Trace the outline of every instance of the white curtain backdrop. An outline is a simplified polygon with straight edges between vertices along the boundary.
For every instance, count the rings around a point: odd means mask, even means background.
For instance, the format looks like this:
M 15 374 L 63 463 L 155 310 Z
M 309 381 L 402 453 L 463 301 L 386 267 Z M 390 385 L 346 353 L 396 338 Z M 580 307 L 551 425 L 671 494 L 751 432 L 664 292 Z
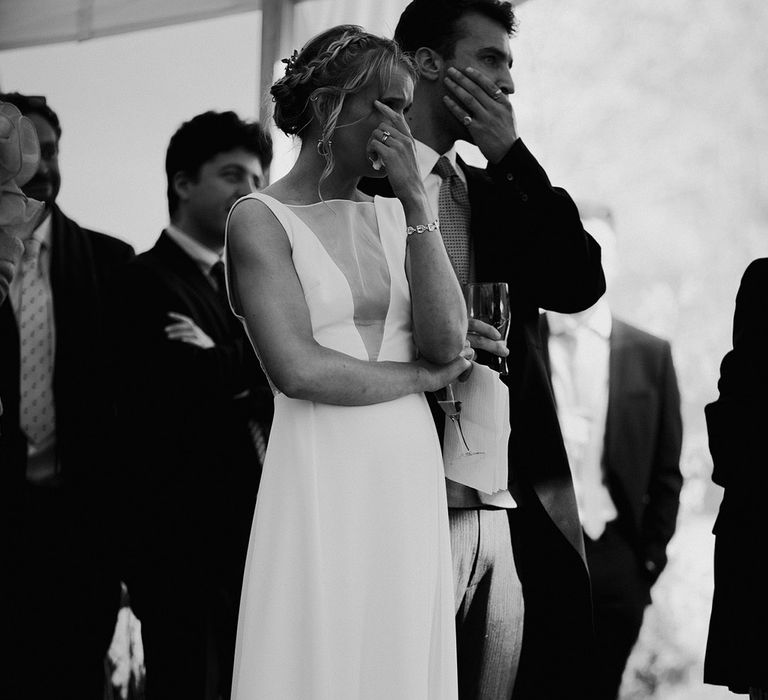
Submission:
M 1 0 L 0 5 L 0 50 L 67 41 L 92 39 L 98 37 L 210 18 L 230 14 L 261 9 L 261 0 L 145 0 Z

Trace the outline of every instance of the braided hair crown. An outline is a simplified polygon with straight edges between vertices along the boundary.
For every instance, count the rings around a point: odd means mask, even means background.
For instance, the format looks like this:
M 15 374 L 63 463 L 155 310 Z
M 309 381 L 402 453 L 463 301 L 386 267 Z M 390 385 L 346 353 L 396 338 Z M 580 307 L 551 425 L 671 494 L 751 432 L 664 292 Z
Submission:
M 274 122 L 287 135 L 301 135 L 315 116 L 320 123 L 324 136 L 329 136 L 329 118 L 334 128 L 345 95 L 357 92 L 376 79 L 388 80 L 395 65 L 402 64 L 411 75 L 415 76 L 410 60 L 404 56 L 394 41 L 370 34 L 357 25 L 339 25 L 323 32 L 312 39 L 299 51 L 283 61 L 286 65 L 285 75 L 274 83 L 270 90 L 274 105 Z

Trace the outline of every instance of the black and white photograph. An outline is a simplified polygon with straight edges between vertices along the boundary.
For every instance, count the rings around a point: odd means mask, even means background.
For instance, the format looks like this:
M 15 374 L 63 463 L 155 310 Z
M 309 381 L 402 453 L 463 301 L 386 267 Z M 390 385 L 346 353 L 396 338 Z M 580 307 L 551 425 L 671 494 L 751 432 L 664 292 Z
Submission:
M 768 700 L 768 470 L 768 5 L 760 0 L 651 2 L 639 0 L 0 0 L 0 591 L 5 639 L 0 697 L 22 700 Z

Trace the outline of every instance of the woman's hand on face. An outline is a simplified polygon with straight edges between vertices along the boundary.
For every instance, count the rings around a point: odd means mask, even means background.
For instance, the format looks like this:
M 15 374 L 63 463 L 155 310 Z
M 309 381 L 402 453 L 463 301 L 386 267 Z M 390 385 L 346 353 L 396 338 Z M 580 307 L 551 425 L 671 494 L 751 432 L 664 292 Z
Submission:
M 415 147 L 412 135 L 404 116 L 376 99 L 373 103 L 382 116 L 382 121 L 372 133 L 367 146 L 369 152 L 374 154 L 384 166 L 395 196 L 405 204 L 406 201 L 423 194 L 423 187 L 416 162 Z

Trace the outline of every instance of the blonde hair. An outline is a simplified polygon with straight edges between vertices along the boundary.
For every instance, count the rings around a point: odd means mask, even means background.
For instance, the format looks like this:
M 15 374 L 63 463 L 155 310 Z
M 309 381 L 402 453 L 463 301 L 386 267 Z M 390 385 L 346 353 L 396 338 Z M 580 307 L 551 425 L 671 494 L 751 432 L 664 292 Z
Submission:
M 332 138 L 347 95 L 356 94 L 377 79 L 383 90 L 388 85 L 396 68 L 404 68 L 414 81 L 417 74 L 413 64 L 394 41 L 367 33 L 361 27 L 354 25 L 339 25 L 323 32 L 309 41 L 300 51 L 284 61 L 287 65 L 285 75 L 271 87 L 270 93 L 275 104 L 274 121 L 285 134 L 302 136 L 312 119 L 316 119 L 321 129 L 321 137 L 318 142 L 318 151 L 327 161 L 318 186 L 332 172 L 334 165 Z

